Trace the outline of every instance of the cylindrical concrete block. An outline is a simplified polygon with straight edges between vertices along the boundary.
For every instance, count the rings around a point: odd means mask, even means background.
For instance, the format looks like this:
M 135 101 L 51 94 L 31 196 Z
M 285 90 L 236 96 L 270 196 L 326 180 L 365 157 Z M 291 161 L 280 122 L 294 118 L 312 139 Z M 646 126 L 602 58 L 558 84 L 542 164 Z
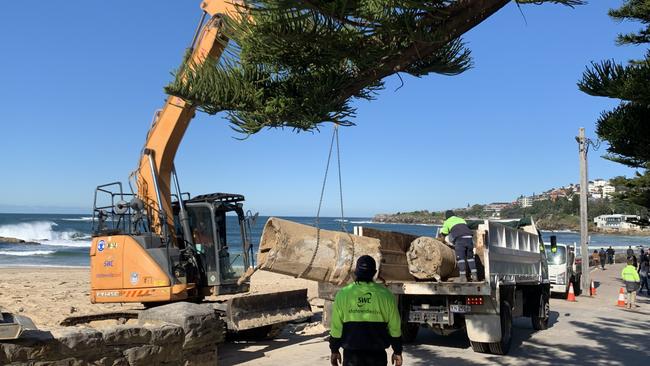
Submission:
M 270 217 L 265 225 L 260 242 L 258 257 L 259 269 L 317 281 L 328 282 L 339 285 L 351 281 L 356 261 L 361 255 L 369 255 L 373 257 L 379 267 L 381 263 L 380 241 L 373 238 L 358 236 L 343 232 L 324 230 L 317 230 L 317 228 L 277 218 Z
M 426 280 L 435 279 L 439 281 L 443 280 L 452 275 L 456 269 L 456 260 L 454 250 L 442 242 L 430 237 L 419 237 L 412 242 L 407 254 L 407 258 L 410 273 L 416 278 Z

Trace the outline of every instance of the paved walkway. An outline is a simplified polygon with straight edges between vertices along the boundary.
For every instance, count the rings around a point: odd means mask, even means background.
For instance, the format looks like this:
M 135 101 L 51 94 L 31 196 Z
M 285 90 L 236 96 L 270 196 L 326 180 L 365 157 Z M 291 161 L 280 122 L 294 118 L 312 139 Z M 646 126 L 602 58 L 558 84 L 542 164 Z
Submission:
M 650 364 L 650 296 L 636 297 L 640 307 L 632 311 L 617 307 L 618 292 L 622 284 L 620 279 L 621 263 L 600 270 L 596 269 L 591 272 L 593 279 L 597 284 L 597 296 L 593 298 L 583 295 L 575 303 L 555 298 L 551 299 L 551 327 L 543 331 L 534 331 L 528 318 L 517 319 L 514 323 L 512 348 L 508 357 L 473 353 L 463 332 L 446 337 L 438 336 L 431 331 L 421 330 L 415 345 L 406 345 L 404 355 L 405 365 L 451 365 L 455 366 L 484 365 L 642 365 Z M 329 365 L 329 351 L 324 334 L 305 336 L 287 333 L 277 340 L 254 343 L 229 343 L 220 348 L 220 365 L 306 365 L 310 366 Z

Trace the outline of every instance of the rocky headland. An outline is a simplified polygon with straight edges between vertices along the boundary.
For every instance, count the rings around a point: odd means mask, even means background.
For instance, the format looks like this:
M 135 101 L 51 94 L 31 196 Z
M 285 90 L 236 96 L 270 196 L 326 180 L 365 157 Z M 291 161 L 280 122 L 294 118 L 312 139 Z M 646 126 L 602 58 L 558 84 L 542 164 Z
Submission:
M 9 237 L 4 237 L 0 236 L 0 243 L 9 244 L 24 244 L 37 245 L 40 243 L 27 241 L 21 239 Z
M 371 221 L 381 223 L 404 224 L 415 224 L 442 225 L 444 220 L 440 213 L 424 211 L 416 211 L 412 212 L 401 212 L 394 214 L 376 214 Z M 539 217 L 533 216 L 537 226 L 540 230 L 549 231 L 570 231 L 577 232 L 580 230 L 579 217 L 575 215 L 562 215 L 550 214 Z M 632 230 L 606 229 L 596 227 L 591 221 L 589 224 L 589 232 L 610 235 L 643 236 L 650 236 L 650 229 L 638 230 Z M 459 211 L 459 216 L 471 219 L 477 219 L 481 220 L 487 217 L 481 217 L 465 216 Z

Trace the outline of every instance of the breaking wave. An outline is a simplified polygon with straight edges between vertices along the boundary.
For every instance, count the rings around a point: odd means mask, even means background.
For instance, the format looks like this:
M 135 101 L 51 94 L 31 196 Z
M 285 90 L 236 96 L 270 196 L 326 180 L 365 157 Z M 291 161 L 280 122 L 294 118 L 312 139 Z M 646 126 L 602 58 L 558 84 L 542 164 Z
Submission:
M 0 255 L 21 256 L 41 256 L 54 254 L 57 251 L 49 250 L 37 250 L 33 251 L 0 251 Z
M 88 222 L 92 221 L 93 217 L 91 216 L 84 216 L 86 217 L 72 218 L 64 218 L 59 220 L 68 221 L 77 221 Z
M 349 221 L 350 223 L 357 224 L 377 224 L 371 220 L 361 220 L 359 221 Z
M 333 219 L 333 221 L 338 222 L 348 223 L 357 224 L 364 224 L 375 223 L 371 220 L 363 220 L 345 219 Z
M 77 265 L 63 265 L 53 264 L 55 265 L 49 264 L 32 264 L 18 263 L 16 264 L 11 264 L 10 267 L 26 267 L 47 268 L 66 268 L 77 269 L 90 268 L 89 266 Z M 2 267 L 0 264 L 0 268 Z
M 4 225 L 0 226 L 0 236 L 22 239 L 22 240 L 55 246 L 82 247 L 90 247 L 90 236 L 81 232 L 73 231 L 55 231 L 57 224 L 50 221 L 36 221 L 14 224 Z

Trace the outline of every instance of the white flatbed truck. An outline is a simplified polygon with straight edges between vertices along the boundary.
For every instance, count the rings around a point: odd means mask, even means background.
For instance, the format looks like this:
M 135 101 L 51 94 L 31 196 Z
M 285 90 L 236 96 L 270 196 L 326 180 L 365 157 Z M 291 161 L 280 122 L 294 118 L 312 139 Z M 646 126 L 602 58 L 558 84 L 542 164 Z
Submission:
M 386 282 L 387 287 L 396 295 L 402 319 L 402 337 L 405 342 L 414 342 L 420 327 L 429 328 L 442 335 L 465 329 L 473 350 L 477 352 L 503 355 L 509 351 L 512 337 L 512 319 L 518 317 L 530 317 L 533 329 L 542 330 L 548 327 L 550 308 L 549 304 L 550 288 L 546 255 L 541 237 L 531 219 L 525 226 L 519 220 L 510 222 L 487 220 L 478 223 L 475 237 L 482 237 L 475 244 L 475 252 L 479 266 L 479 282 L 450 282 L 414 281 Z M 320 297 L 325 298 L 325 320 L 326 326 L 329 318 L 327 313 L 337 289 L 327 284 L 319 284 Z M 355 229 L 361 235 L 363 230 Z

